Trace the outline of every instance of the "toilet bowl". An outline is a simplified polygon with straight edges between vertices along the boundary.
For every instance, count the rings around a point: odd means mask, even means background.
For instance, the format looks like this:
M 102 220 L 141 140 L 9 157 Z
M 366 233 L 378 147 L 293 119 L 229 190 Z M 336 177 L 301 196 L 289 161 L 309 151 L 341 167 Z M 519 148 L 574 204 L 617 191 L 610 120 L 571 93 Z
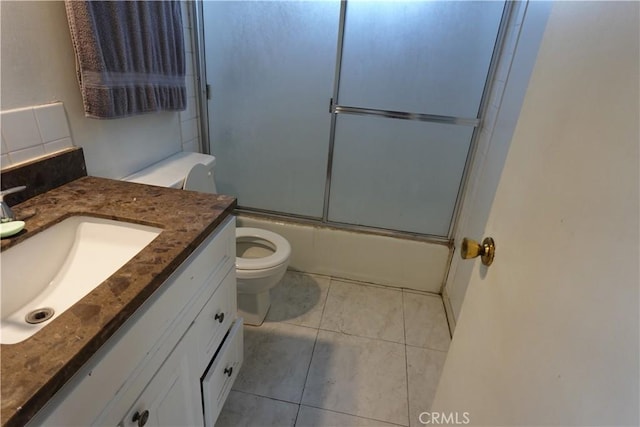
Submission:
M 291 252 L 291 247 L 288 241 L 278 234 L 266 230 L 239 226 L 236 230 L 236 268 L 238 303 L 238 309 L 241 316 L 245 319 L 245 323 L 253 325 L 261 325 L 270 307 L 270 289 L 277 285 L 283 277 L 288 266 Z
M 291 246 L 285 238 L 268 230 L 244 227 L 237 227 L 236 232 L 236 267 L 238 312 L 244 319 L 245 324 L 258 326 L 262 324 L 271 305 L 270 290 L 282 280 L 288 266 L 291 253 Z M 124 179 L 129 181 L 154 185 L 167 186 L 208 193 L 217 193 L 214 179 L 213 168 L 215 164 L 215 157 L 203 154 L 180 152 Z

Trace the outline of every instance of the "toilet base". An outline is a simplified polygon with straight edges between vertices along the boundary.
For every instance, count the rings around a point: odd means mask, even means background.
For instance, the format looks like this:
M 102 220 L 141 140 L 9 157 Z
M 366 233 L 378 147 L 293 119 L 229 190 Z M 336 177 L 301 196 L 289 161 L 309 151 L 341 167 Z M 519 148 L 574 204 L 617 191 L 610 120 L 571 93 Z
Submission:
M 271 305 L 269 290 L 258 293 L 242 293 L 238 292 L 237 297 L 238 315 L 244 318 L 244 323 L 249 325 L 258 326 L 262 324 Z

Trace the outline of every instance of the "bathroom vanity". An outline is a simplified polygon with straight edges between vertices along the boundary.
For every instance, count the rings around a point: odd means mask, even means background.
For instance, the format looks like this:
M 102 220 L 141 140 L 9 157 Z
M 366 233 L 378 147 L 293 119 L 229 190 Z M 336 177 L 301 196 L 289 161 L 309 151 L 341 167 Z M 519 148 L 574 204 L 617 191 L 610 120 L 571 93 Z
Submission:
M 2 425 L 164 425 L 213 425 L 236 377 L 243 359 L 242 319 L 236 319 L 235 220 L 230 214 L 235 206 L 235 199 L 224 196 L 192 193 L 187 196 L 184 191 L 90 177 L 83 177 L 15 206 L 16 213 L 36 210 L 37 214 L 27 220 L 26 231 L 10 240 L 2 239 L 3 250 L 71 216 L 77 215 L 92 216 L 149 225 L 163 230 L 158 236 L 119 270 L 33 336 L 19 343 L 2 345 Z

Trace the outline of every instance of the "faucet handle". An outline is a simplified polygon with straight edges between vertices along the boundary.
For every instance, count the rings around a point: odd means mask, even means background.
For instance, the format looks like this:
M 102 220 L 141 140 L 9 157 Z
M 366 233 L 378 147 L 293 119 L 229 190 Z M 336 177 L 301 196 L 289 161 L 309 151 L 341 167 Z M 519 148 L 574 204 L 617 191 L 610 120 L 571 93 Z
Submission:
M 4 201 L 4 196 L 25 190 L 27 186 L 19 186 L 0 191 L 0 222 L 3 223 L 8 222 L 15 221 L 15 215 L 9 206 Z
M 18 192 L 23 191 L 28 187 L 25 186 L 16 186 L 18 187 L 14 187 L 0 191 L 0 201 L 4 201 L 4 196 Z
M 3 201 L 4 197 L 4 196 L 18 192 L 22 191 L 26 189 L 26 186 L 19 186 L 15 187 L 7 189 L 0 191 L 0 201 Z

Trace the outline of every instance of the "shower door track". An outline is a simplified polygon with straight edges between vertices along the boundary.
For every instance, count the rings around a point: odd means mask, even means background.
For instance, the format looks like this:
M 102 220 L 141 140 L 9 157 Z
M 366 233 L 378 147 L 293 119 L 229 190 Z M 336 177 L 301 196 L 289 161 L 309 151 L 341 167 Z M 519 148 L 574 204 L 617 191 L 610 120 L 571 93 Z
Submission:
M 379 235 L 389 237 L 407 239 L 443 245 L 451 247 L 452 240 L 447 237 L 389 229 L 371 226 L 367 226 L 331 221 L 323 221 L 319 218 L 254 208 L 238 206 L 233 213 L 271 220 L 278 221 L 285 221 L 298 224 L 318 227 L 319 226 L 333 229 L 359 233 Z

